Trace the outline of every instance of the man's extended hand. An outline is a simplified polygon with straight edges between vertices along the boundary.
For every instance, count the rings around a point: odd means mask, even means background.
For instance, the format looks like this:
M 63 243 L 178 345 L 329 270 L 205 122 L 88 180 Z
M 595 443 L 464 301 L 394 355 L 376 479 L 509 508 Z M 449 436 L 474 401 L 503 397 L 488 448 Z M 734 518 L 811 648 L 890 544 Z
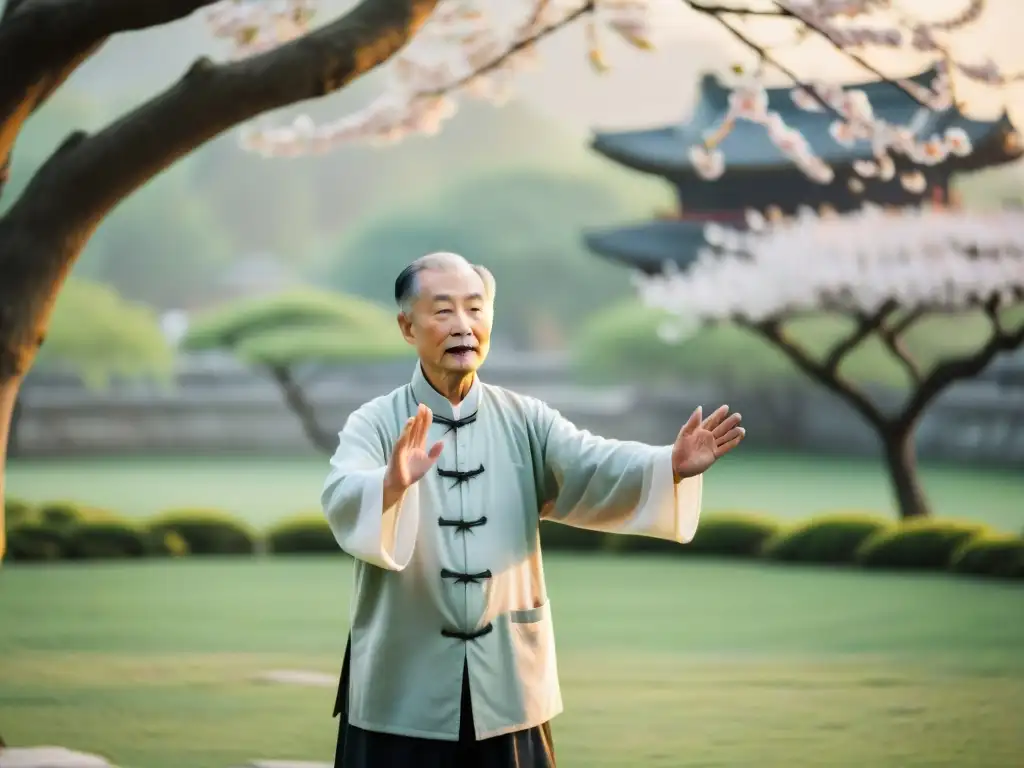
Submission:
M 388 510 L 397 503 L 406 490 L 424 476 L 436 462 L 443 448 L 443 443 L 439 441 L 435 443 L 427 450 L 426 439 L 429 428 L 432 423 L 432 413 L 428 407 L 420 404 L 415 415 L 407 421 L 401 434 L 395 444 L 384 478 L 384 491 L 383 510 Z
M 703 473 L 719 458 L 737 446 L 745 436 L 745 430 L 739 426 L 742 417 L 739 413 L 729 414 L 728 405 L 723 405 L 702 422 L 702 409 L 698 406 L 679 433 L 674 445 L 672 455 L 672 463 L 676 481 Z

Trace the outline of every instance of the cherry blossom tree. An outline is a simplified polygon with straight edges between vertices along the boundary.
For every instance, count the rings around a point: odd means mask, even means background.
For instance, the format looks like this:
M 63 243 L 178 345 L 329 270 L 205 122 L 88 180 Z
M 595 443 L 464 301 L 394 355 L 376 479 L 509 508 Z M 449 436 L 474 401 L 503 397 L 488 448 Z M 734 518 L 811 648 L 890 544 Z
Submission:
M 612 34 L 641 48 L 650 48 L 653 0 L 363 0 L 337 18 L 318 20 L 314 0 L 6 0 L 0 18 L 0 190 L 24 123 L 109 36 L 165 25 L 206 8 L 215 38 L 228 44 L 230 54 L 221 63 L 202 57 L 178 81 L 93 134 L 73 130 L 0 217 L 0 468 L 12 409 L 21 382 L 45 338 L 53 303 L 73 263 L 100 223 L 123 200 L 176 161 L 225 131 L 240 125 L 242 146 L 265 155 L 286 156 L 327 151 L 341 142 L 357 140 L 396 141 L 410 134 L 435 132 L 454 112 L 458 96 L 473 95 L 495 100 L 507 99 L 517 71 L 536 58 L 536 43 L 569 23 L 583 23 L 594 66 L 605 67 L 602 40 Z M 868 139 L 879 161 L 864 172 L 890 177 L 887 158 L 898 152 L 925 163 L 970 150 L 959 135 L 919 138 L 914 125 L 895 126 L 876 119 L 862 94 L 802 79 L 743 26 L 747 20 L 770 17 L 788 26 L 794 38 L 817 37 L 879 76 L 866 57 L 872 48 L 913 50 L 933 58 L 943 66 L 945 83 L 925 90 L 899 80 L 927 111 L 955 99 L 956 83 L 967 80 L 1000 86 L 1013 79 L 992 62 L 961 56 L 953 44 L 955 33 L 984 12 L 985 0 L 965 0 L 963 12 L 952 19 L 920 21 L 896 13 L 892 0 L 781 0 L 724 6 L 681 0 L 686 6 L 715 20 L 756 54 L 760 65 L 738 77 L 729 118 L 692 153 L 711 178 L 727 165 L 716 145 L 738 119 L 763 123 L 775 142 L 812 177 L 824 183 L 830 176 L 824 160 L 811 154 L 801 136 L 763 108 L 762 77 L 769 71 L 783 72 L 798 87 L 805 106 L 836 114 L 836 140 Z M 328 96 L 387 62 L 388 82 L 381 97 L 362 111 L 321 127 L 304 118 L 286 126 L 256 124 L 254 118 L 302 101 Z M 3 474 L 0 470 L 0 511 L 3 507 Z M 0 558 L 5 550 L 0 519 Z
M 977 375 L 1000 353 L 1024 345 L 1024 240 L 1024 213 L 1013 211 L 986 214 L 927 209 L 886 210 L 867 205 L 853 215 L 820 217 L 808 208 L 793 219 L 769 223 L 757 212 L 748 212 L 748 227 L 742 230 L 711 224 L 704 232 L 709 247 L 685 273 L 670 272 L 636 278 L 642 301 L 671 315 L 664 330 L 667 339 L 683 339 L 703 323 L 734 322 L 779 348 L 801 371 L 848 402 L 878 433 L 901 518 L 928 515 L 929 506 L 916 474 L 914 434 L 922 413 L 940 394 L 957 381 Z M 906 335 L 931 314 L 952 315 L 982 312 L 990 324 L 989 336 L 978 347 L 947 357 L 926 369 L 905 345 Z M 911 386 L 901 406 L 890 412 L 842 374 L 842 365 L 860 345 L 877 338 L 905 370 Z M 807 351 L 787 333 L 787 323 L 797 318 L 824 312 L 850 317 L 852 330 L 822 355 Z

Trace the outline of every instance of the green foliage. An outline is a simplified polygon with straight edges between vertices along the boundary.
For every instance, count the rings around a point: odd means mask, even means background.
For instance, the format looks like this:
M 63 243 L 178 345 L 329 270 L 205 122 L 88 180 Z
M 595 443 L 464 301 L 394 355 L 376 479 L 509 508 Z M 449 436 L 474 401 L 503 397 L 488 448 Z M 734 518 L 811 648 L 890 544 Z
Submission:
M 550 521 L 542 521 L 540 525 L 540 537 L 542 551 L 553 551 L 596 552 L 605 548 L 609 537 L 603 533 L 577 528 L 567 525 Z
M 643 306 L 637 299 L 628 299 L 591 316 L 580 328 L 573 347 L 574 365 L 583 376 L 592 380 L 622 380 L 642 370 L 646 380 L 672 381 L 683 377 L 728 378 L 741 383 L 757 383 L 767 379 L 786 380 L 803 375 L 780 350 L 749 331 L 728 323 L 703 326 L 695 335 L 677 344 L 664 341 L 657 332 L 671 316 L 663 311 Z M 905 336 L 905 344 L 926 372 L 939 361 L 975 350 L 987 337 L 990 326 L 980 311 L 929 316 L 916 323 Z M 907 374 L 878 338 L 868 339 L 847 356 L 839 371 L 844 377 L 859 383 L 903 387 L 908 384 Z M 793 318 L 785 326 L 791 338 L 817 359 L 823 359 L 836 344 L 851 333 L 854 320 L 829 314 Z
M 66 557 L 73 559 L 97 559 L 138 558 L 149 554 L 152 548 L 148 532 L 136 524 L 128 521 L 112 520 L 103 521 L 84 521 L 69 530 L 66 541 Z
M 822 564 L 846 564 L 854 562 L 857 551 L 867 538 L 880 532 L 890 530 L 893 526 L 891 522 L 877 516 L 863 513 L 833 513 L 813 518 L 792 528 L 780 532 L 766 543 L 763 554 L 767 558 L 780 561 Z
M 1011 578 L 1024 578 L 1024 538 L 1013 535 L 990 533 L 970 537 L 955 550 L 951 558 L 950 567 L 954 572 L 978 575 Z
M 661 198 L 663 190 L 589 171 L 579 174 L 548 170 L 514 169 L 488 172 L 444 185 L 419 206 L 403 205 L 384 211 L 353 231 L 325 268 L 325 279 L 330 285 L 382 302 L 392 302 L 394 277 L 412 260 L 433 250 L 455 251 L 491 269 L 497 282 L 495 334 L 523 343 L 554 346 L 564 343 L 561 328 L 570 327 L 602 304 L 627 296 L 630 289 L 621 269 L 595 257 L 583 247 L 579 234 L 583 228 L 649 214 Z
M 882 530 L 866 539 L 856 553 L 857 562 L 867 567 L 879 568 L 940 570 L 948 567 L 955 551 L 970 538 L 986 532 L 985 527 L 979 523 L 950 520 L 916 519 L 904 523 L 890 530 Z
M 88 385 L 103 387 L 111 376 L 151 376 L 166 380 L 170 375 L 173 363 L 173 352 L 164 335 L 158 318 L 151 308 L 124 299 L 110 286 L 86 280 L 71 278 L 64 285 L 55 304 L 48 334 L 40 350 L 36 365 L 40 367 L 69 367 L 77 372 Z
M 181 344 L 188 350 L 228 349 L 246 362 L 254 365 L 287 366 L 304 362 L 338 363 L 396 357 L 410 354 L 410 348 L 402 337 L 393 313 L 374 303 L 356 297 L 310 289 L 288 291 L 270 298 L 245 299 L 215 310 L 196 320 Z
M 23 523 L 32 522 L 36 520 L 36 512 L 34 506 L 23 500 L 12 498 L 6 498 L 4 505 L 4 512 L 5 528 L 9 529 Z
M 283 520 L 268 530 L 266 534 L 266 551 L 277 554 L 309 554 L 330 553 L 334 554 L 342 552 L 323 514 L 314 512 L 297 515 Z
M 109 511 L 68 501 L 57 500 L 40 503 L 37 507 L 35 513 L 35 518 L 43 524 L 67 531 L 87 522 L 94 522 L 111 521 L 117 519 L 115 515 Z
M 253 531 L 242 522 L 219 510 L 183 509 L 164 512 L 150 521 L 148 527 L 153 534 L 160 535 L 173 532 L 182 538 L 187 544 L 189 553 L 197 555 L 241 555 L 252 554 L 256 551 L 257 537 Z
M 739 512 L 716 512 L 702 515 L 696 534 L 691 542 L 680 549 L 682 553 L 738 557 L 755 557 L 760 553 L 765 543 L 781 529 L 779 523 L 762 515 Z
M 67 529 L 41 522 L 25 522 L 10 528 L 7 532 L 8 557 L 13 561 L 34 562 L 46 562 L 59 560 L 66 556 Z

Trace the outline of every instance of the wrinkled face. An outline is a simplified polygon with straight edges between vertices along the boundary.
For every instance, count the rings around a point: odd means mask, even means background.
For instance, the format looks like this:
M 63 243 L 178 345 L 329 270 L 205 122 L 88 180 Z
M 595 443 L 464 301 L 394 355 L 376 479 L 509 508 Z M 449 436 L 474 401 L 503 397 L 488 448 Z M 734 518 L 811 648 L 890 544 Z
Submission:
M 417 274 L 418 292 L 409 317 L 401 313 L 398 319 L 403 335 L 409 343 L 416 347 L 423 368 L 438 374 L 462 376 L 475 372 L 483 363 L 488 353 L 493 317 L 493 305 L 486 296 L 483 279 L 470 268 L 428 269 Z

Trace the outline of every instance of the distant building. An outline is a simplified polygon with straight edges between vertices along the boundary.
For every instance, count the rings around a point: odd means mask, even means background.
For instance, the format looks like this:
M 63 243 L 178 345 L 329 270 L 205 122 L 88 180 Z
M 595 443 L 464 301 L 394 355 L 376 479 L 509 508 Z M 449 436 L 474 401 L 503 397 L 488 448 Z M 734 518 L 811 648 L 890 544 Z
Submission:
M 792 216 L 801 205 L 847 212 L 866 201 L 897 207 L 933 202 L 943 205 L 957 205 L 951 196 L 950 181 L 957 172 L 978 170 L 1014 161 L 1024 155 L 1024 143 L 1005 113 L 996 120 L 979 121 L 966 118 L 956 108 L 925 114 L 916 135 L 924 140 L 954 127 L 962 128 L 974 148 L 966 157 L 953 156 L 934 166 L 915 166 L 900 155 L 893 155 L 897 174 L 912 168 L 924 174 L 925 186 L 917 192 L 906 188 L 897 180 L 884 183 L 867 179 L 861 192 L 853 190 L 861 180 L 852 167 L 856 161 L 873 160 L 872 146 L 863 140 L 847 148 L 832 137 L 829 126 L 837 119 L 831 112 L 803 110 L 794 104 L 792 88 L 768 89 L 769 110 L 781 113 L 787 124 L 801 131 L 815 154 L 833 167 L 836 176 L 828 185 L 815 182 L 799 169 L 772 143 L 764 126 L 740 119 L 719 145 L 728 165 L 725 174 L 712 182 L 701 177 L 692 166 L 689 150 L 720 123 L 728 108 L 729 91 L 714 75 L 704 75 L 692 118 L 686 123 L 645 130 L 595 133 L 591 147 L 606 158 L 632 169 L 663 178 L 675 188 L 679 209 L 654 221 L 617 228 L 588 231 L 583 235 L 587 247 L 599 256 L 648 273 L 659 272 L 668 261 L 685 269 L 704 245 L 704 226 L 711 220 L 742 227 L 746 209 Z M 895 125 L 909 125 L 923 108 L 898 85 L 880 81 L 853 86 L 865 91 L 877 116 Z M 926 87 L 938 73 L 932 69 L 911 79 Z

